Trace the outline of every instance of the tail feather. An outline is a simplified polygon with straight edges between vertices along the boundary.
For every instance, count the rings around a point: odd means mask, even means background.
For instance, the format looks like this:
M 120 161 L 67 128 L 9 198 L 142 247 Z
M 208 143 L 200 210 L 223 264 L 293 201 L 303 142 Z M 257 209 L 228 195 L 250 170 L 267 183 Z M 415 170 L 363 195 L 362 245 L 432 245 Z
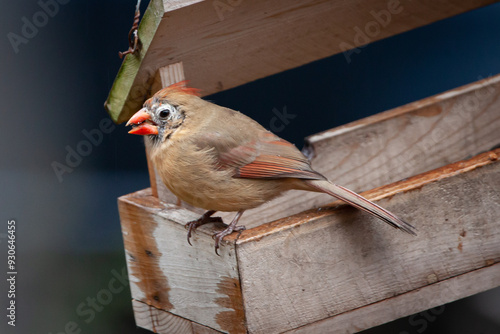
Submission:
M 368 200 L 356 193 L 348 189 L 325 180 L 307 180 L 306 183 L 317 190 L 324 192 L 349 204 L 357 208 L 372 214 L 392 226 L 413 235 L 416 235 L 415 227 L 404 221 L 387 210 Z

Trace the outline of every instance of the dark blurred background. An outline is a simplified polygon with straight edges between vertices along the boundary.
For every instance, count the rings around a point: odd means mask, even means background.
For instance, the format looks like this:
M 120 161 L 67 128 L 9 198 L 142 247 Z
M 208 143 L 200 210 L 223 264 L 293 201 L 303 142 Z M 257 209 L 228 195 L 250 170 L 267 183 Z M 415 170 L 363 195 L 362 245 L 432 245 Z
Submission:
M 74 149 L 85 138 L 83 132 L 97 128 L 102 120 L 108 118 L 103 105 L 121 63 L 117 52 L 127 49 L 127 37 L 132 21 L 136 1 L 74 1 L 64 5 L 14 51 L 8 33 L 22 34 L 23 17 L 30 18 L 41 9 L 37 1 L 2 1 L 1 17 L 1 117 L 0 165 L 1 183 L 0 266 L 6 273 L 7 238 L 7 221 L 15 218 L 17 225 L 17 319 L 15 328 L 8 326 L 5 314 L 7 288 L 5 278 L 0 283 L 1 320 L 0 333 L 65 333 L 81 327 L 81 333 L 150 333 L 135 327 L 131 308 L 129 287 L 117 282 L 120 291 L 107 296 L 108 283 L 115 277 L 116 282 L 126 266 L 116 200 L 120 196 L 149 186 L 143 143 L 139 137 L 128 135 L 124 125 L 117 125 L 72 169 L 58 178 L 53 169 L 54 162 L 64 163 L 69 149 Z M 212 101 L 241 111 L 268 127 L 276 109 L 298 115 L 278 134 L 300 147 L 305 136 L 500 73 L 500 4 L 496 4 L 368 45 L 348 63 L 342 54 L 211 96 Z M 500 333 L 500 289 L 493 290 L 364 332 L 370 333 Z M 96 296 L 106 296 L 106 305 L 91 306 Z M 143 0 L 143 11 L 148 2 Z

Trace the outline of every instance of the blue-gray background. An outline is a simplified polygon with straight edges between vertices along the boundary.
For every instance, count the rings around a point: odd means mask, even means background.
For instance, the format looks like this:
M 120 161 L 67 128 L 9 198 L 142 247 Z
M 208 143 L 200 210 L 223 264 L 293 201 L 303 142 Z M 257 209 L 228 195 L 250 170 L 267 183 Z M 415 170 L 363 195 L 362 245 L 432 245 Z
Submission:
M 82 303 L 84 307 L 103 290 L 114 277 L 112 271 L 121 272 L 125 264 L 116 197 L 148 187 L 148 180 L 143 145 L 139 137 L 128 135 L 123 125 L 116 126 L 71 173 L 64 174 L 60 183 L 51 166 L 54 161 L 64 163 L 67 146 L 74 148 L 84 138 L 82 131 L 97 128 L 101 120 L 107 117 L 103 105 L 121 62 L 116 53 L 127 48 L 127 35 L 131 24 L 135 1 L 83 1 L 73 0 L 64 5 L 39 31 L 15 52 L 7 37 L 9 31 L 20 35 L 24 17 L 31 18 L 41 7 L 34 1 L 3 1 L 0 15 L 1 117 L 0 168 L 1 182 L 0 267 L 6 273 L 7 219 L 15 219 L 17 223 L 17 326 L 12 328 L 6 325 L 7 289 L 4 278 L 0 286 L 0 333 L 64 333 L 67 325 L 73 321 L 85 333 L 148 333 L 134 326 L 128 287 L 112 295 L 112 300 L 92 315 L 79 316 L 76 311 Z M 300 146 L 305 136 L 500 73 L 500 4 L 496 4 L 371 44 L 352 56 L 352 62 L 348 63 L 342 54 L 209 97 L 216 103 L 242 111 L 269 128 L 274 108 L 298 115 L 278 134 Z M 434 311 L 401 320 L 366 333 L 500 333 L 500 290 L 496 289 Z

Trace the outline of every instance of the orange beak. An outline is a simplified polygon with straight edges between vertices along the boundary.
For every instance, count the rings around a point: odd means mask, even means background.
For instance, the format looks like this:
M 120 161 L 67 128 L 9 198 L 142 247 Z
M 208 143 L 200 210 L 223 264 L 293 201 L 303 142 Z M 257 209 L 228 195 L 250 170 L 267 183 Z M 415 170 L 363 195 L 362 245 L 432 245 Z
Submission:
M 126 125 L 127 126 L 131 125 L 134 127 L 127 133 L 131 134 L 144 135 L 158 135 L 158 128 L 151 120 L 151 116 L 142 109 L 141 109 L 130 118 Z

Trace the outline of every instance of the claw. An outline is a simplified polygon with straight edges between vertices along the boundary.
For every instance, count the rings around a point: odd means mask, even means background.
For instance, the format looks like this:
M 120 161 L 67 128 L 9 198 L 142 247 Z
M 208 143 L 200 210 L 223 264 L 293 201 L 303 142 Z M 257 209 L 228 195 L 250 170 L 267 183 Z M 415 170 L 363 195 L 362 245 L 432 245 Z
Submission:
M 184 226 L 188 229 L 187 237 L 187 241 L 190 246 L 192 246 L 191 242 L 190 241 L 190 237 L 191 239 L 192 232 L 195 228 L 193 223 L 196 223 L 196 221 L 192 221 L 188 223 Z
M 211 210 L 206 212 L 197 220 L 189 222 L 185 225 L 186 229 L 188 229 L 187 238 L 188 244 L 192 246 L 190 239 L 192 235 L 192 231 L 193 232 L 200 226 L 209 223 L 223 222 L 221 217 L 211 217 L 216 211 Z
M 213 235 L 212 237 L 215 241 L 215 252 L 218 256 L 219 255 L 218 250 L 220 248 L 220 244 L 224 237 L 236 231 L 242 231 L 246 229 L 245 226 L 237 226 L 237 224 L 240 218 L 244 211 L 244 210 L 238 212 L 226 229 Z
M 215 240 L 215 253 L 220 256 L 218 252 L 219 247 L 220 249 L 220 244 L 225 236 L 226 236 L 234 232 L 240 232 L 246 229 L 246 227 L 244 226 L 238 226 L 230 224 L 227 228 L 222 231 L 215 234 L 211 237 Z
M 222 231 L 214 234 L 212 237 L 215 241 L 215 253 L 220 256 L 218 250 L 222 241 L 224 237 L 234 232 L 239 232 L 245 230 L 245 226 L 236 226 L 244 210 L 238 212 L 230 224 Z M 187 238 L 188 243 L 192 246 L 190 239 L 194 231 L 200 226 L 209 223 L 223 222 L 222 217 L 210 217 L 217 211 L 211 210 L 206 212 L 197 220 L 189 222 L 184 226 L 188 229 Z

